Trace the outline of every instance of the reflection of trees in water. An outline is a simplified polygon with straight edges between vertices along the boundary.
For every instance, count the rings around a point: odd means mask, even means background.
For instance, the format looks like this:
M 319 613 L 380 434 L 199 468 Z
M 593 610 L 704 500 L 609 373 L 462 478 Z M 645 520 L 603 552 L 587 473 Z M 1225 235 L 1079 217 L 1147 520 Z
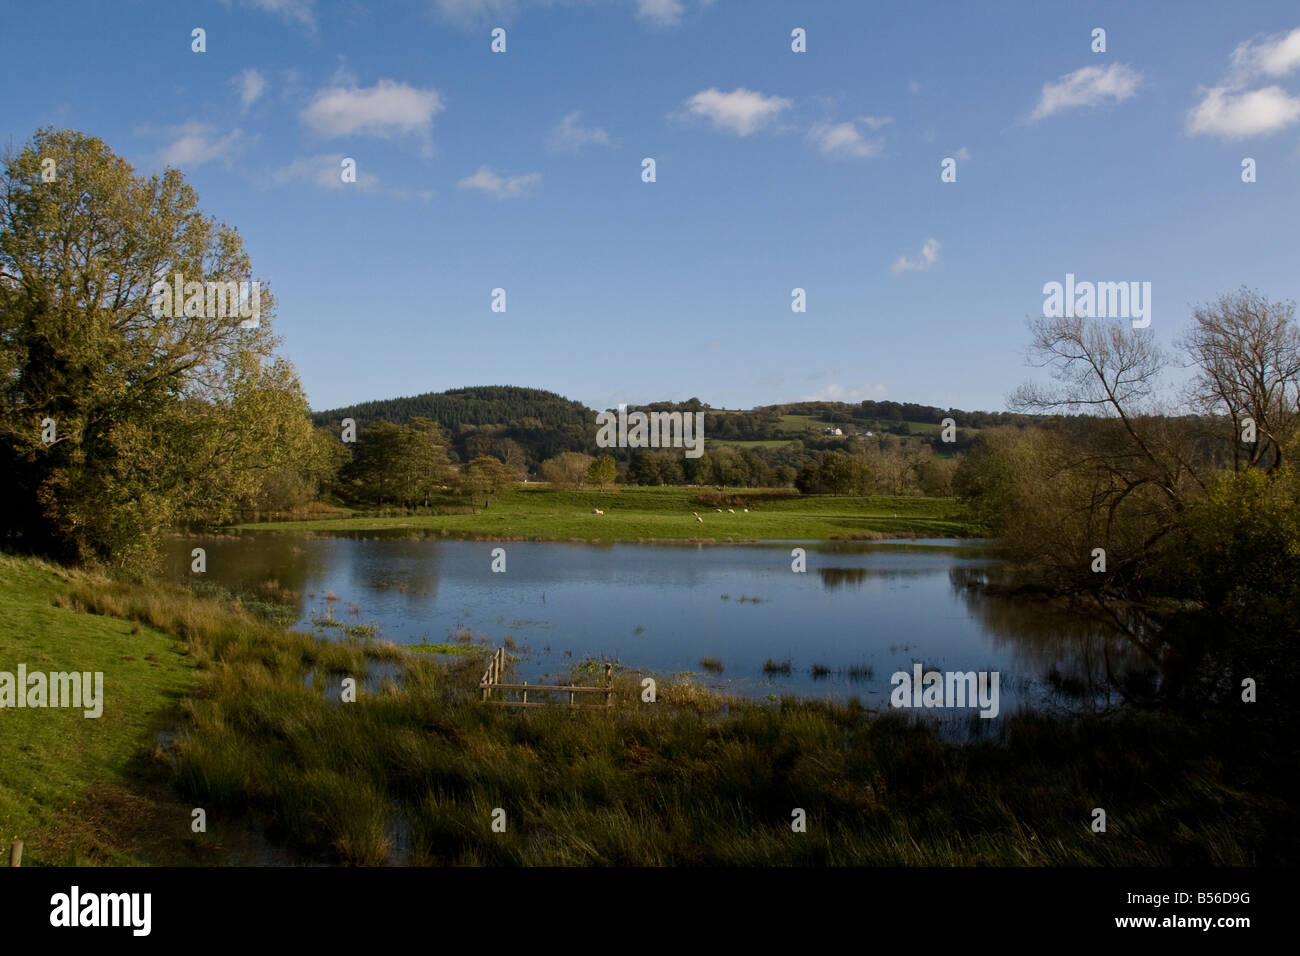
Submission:
M 207 579 L 234 593 L 248 595 L 264 593 L 263 584 L 278 581 L 277 593 L 294 592 L 301 594 L 311 581 L 323 575 L 331 556 L 318 543 L 294 536 L 265 534 L 242 534 L 225 536 L 182 536 L 173 539 L 173 570 L 183 582 L 195 577 L 190 571 L 192 548 L 201 547 L 206 551 Z
M 817 570 L 825 589 L 832 590 L 842 587 L 847 584 L 861 585 L 867 576 L 867 570 L 863 568 L 818 568 Z
M 350 578 L 356 586 L 367 589 L 391 590 L 404 595 L 408 603 L 425 603 L 436 596 L 441 573 L 441 560 L 444 548 L 440 541 L 418 536 L 391 534 L 383 537 L 373 536 L 365 546 L 356 549 L 349 559 Z M 483 553 L 486 568 L 490 550 Z M 500 545 L 488 544 L 489 549 Z
M 1157 685 L 1158 668 L 1148 649 L 1134 635 L 1150 636 L 1150 624 L 1133 613 L 1121 615 L 1113 609 L 1107 620 L 1102 614 L 1082 608 L 1069 608 L 1036 598 L 1001 596 L 986 589 L 996 570 L 960 566 L 949 569 L 950 582 L 968 608 L 976 615 L 994 642 L 1011 648 L 1016 656 L 1029 662 L 1058 694 L 1084 704 L 1106 706 L 1120 699 L 1151 695 Z
M 934 575 L 933 569 L 925 568 L 908 569 L 888 568 L 832 568 L 816 568 L 826 590 L 831 590 L 849 584 L 860 585 L 869 579 L 891 580 L 905 578 L 914 579 Z

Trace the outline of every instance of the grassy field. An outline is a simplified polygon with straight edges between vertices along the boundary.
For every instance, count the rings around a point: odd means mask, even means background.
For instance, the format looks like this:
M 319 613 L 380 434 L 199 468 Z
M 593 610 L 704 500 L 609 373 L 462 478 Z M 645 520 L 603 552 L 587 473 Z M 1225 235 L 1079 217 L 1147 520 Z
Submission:
M 717 447 L 728 446 L 740 448 L 752 448 L 756 447 L 769 448 L 778 448 L 789 444 L 795 439 L 772 440 L 707 440 L 705 450 Z
M 461 513 L 416 513 L 383 517 L 357 514 L 333 519 L 250 523 L 237 527 L 298 532 L 365 532 L 405 528 L 455 537 L 515 539 L 615 541 L 662 540 L 747 541 L 765 540 L 908 537 L 962 537 L 972 532 L 956 500 L 901 497 L 776 496 L 759 490 L 726 492 L 737 503 L 718 509 L 695 500 L 702 494 L 714 494 L 710 489 L 674 487 L 623 487 L 611 492 L 559 490 L 533 484 L 503 493 L 486 509 L 472 515 L 460 500 L 447 504 Z M 592 514 L 599 507 L 605 515 Z
M 189 831 L 189 806 L 181 806 L 168 788 L 151 781 L 141 768 L 161 726 L 175 722 L 177 701 L 197 683 L 193 662 L 176 636 L 118 618 L 86 615 L 62 597 L 67 589 L 66 574 L 53 566 L 0 554 L 0 671 L 15 673 L 20 662 L 31 672 L 96 671 L 103 673 L 103 716 L 87 719 L 80 709 L 0 709 L 0 848 L 16 837 L 25 840 L 24 865 L 88 862 L 122 863 L 158 844 L 152 831 L 169 831 L 175 836 Z

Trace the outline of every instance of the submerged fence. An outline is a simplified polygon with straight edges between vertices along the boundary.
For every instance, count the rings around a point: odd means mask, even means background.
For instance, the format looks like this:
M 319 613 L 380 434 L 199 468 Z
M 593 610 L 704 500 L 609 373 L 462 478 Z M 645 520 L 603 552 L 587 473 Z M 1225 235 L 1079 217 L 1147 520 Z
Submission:
M 551 704 L 550 695 L 556 693 L 568 695 L 568 706 L 612 706 L 612 662 L 604 665 L 605 677 L 604 686 L 553 685 L 504 682 L 506 667 L 505 647 L 500 647 L 492 654 L 479 685 L 483 701 L 507 705 L 529 707 L 543 707 Z M 576 696 L 580 694 L 587 695 L 604 695 L 601 703 L 578 703 Z M 530 692 L 543 695 L 545 699 L 529 701 L 528 696 Z

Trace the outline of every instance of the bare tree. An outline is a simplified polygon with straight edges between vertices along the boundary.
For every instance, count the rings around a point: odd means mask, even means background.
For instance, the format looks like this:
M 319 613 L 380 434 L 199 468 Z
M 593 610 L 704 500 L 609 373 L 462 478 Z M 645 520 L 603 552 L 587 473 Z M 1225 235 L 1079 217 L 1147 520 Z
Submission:
M 1036 413 L 1086 413 L 1110 421 L 1113 427 L 1086 428 L 1080 440 L 1078 465 L 1089 464 L 1106 473 L 1109 487 L 1102 493 L 1112 514 L 1117 504 L 1139 487 L 1154 486 L 1165 496 L 1174 511 L 1182 511 L 1186 504 L 1185 489 L 1189 482 L 1202 486 L 1190 454 L 1193 444 L 1189 441 L 1186 425 L 1164 415 L 1160 406 L 1160 379 L 1169 361 L 1149 332 L 1097 320 L 1068 316 L 1031 319 L 1030 365 L 1049 368 L 1056 385 L 1025 384 L 1015 391 L 1010 400 L 1013 408 Z
M 1294 322 L 1294 302 L 1273 302 L 1244 287 L 1193 310 L 1194 327 L 1182 341 L 1197 369 L 1190 397 L 1198 408 L 1212 415 L 1226 415 L 1232 420 L 1234 468 L 1261 467 L 1270 472 L 1283 465 L 1285 451 L 1300 430 L 1300 331 Z M 1243 439 L 1249 420 L 1253 425 L 1255 442 Z M 1249 447 L 1249 453 L 1242 455 L 1243 443 Z

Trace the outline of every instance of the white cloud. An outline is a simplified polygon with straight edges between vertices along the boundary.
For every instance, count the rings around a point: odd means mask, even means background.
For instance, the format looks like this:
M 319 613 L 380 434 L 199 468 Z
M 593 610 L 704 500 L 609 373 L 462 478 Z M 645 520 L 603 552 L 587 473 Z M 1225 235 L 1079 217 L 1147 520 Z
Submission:
M 465 28 L 479 27 L 495 21 L 497 26 L 508 21 L 517 14 L 522 5 L 518 0 L 432 0 L 434 7 L 442 17 Z
M 685 108 L 687 114 L 708 119 L 717 131 L 731 133 L 740 136 L 748 136 L 767 125 L 793 103 L 790 99 L 774 96 L 770 97 L 744 88 L 738 88 L 728 93 L 711 88 L 694 95 L 686 101 Z
M 872 383 L 856 386 L 847 386 L 840 384 L 831 384 L 824 387 L 815 393 L 804 396 L 800 401 L 834 401 L 850 403 L 860 402 L 866 400 L 882 400 L 887 394 L 886 386 L 882 383 Z
M 891 270 L 896 274 L 908 271 L 928 271 L 937 263 L 941 244 L 937 239 L 929 238 L 924 241 L 919 259 L 910 259 L 905 255 L 901 255 L 891 264 Z
M 970 153 L 966 146 L 961 146 L 953 155 L 955 158 L 961 161 L 966 161 L 970 159 Z
M 358 169 L 356 183 L 344 183 L 341 178 L 341 163 L 344 158 L 343 154 L 321 154 L 302 158 L 272 172 L 271 179 L 277 185 L 303 183 L 326 189 L 357 188 L 369 192 L 378 186 L 380 179 L 362 169 Z
M 1243 41 L 1234 51 L 1231 57 L 1234 70 L 1243 78 L 1262 74 L 1273 77 L 1286 76 L 1300 67 L 1300 26 L 1287 33 L 1272 34 L 1257 41 Z
M 561 122 L 550 131 L 547 141 L 547 149 L 552 152 L 575 151 L 586 145 L 613 146 L 612 140 L 605 129 L 597 127 L 583 127 L 578 122 L 581 116 L 581 111 L 573 111 L 565 116 Z
M 197 122 L 190 122 L 162 131 L 172 141 L 160 151 L 158 159 L 164 166 L 193 169 L 216 160 L 222 161 L 229 167 L 231 159 L 245 146 L 246 138 L 242 130 L 236 129 L 223 133 L 218 132 L 214 126 Z
M 1218 85 L 1201 88 L 1201 101 L 1187 112 L 1185 129 L 1189 135 L 1210 135 L 1225 138 L 1240 138 L 1274 133 L 1300 120 L 1300 99 L 1276 84 L 1249 91 L 1246 85 L 1262 76 L 1275 77 L 1285 76 L 1300 68 L 1300 27 L 1286 33 L 1279 33 L 1242 42 L 1232 51 L 1228 76 Z
M 857 158 L 865 158 L 877 155 L 881 152 L 881 144 L 877 141 L 866 140 L 851 121 L 836 124 L 824 123 L 815 124 L 810 130 L 807 137 L 809 141 L 817 145 L 823 154 L 829 156 L 845 156 Z
M 243 5 L 276 15 L 291 23 L 296 23 L 310 30 L 314 31 L 316 27 L 315 0 L 243 0 Z
M 684 12 L 684 7 L 681 0 L 636 0 L 636 13 L 637 19 L 655 26 L 666 27 L 675 26 L 679 23 Z
M 1114 63 L 1106 67 L 1088 66 L 1062 76 L 1058 81 L 1046 83 L 1042 89 L 1039 102 L 1027 121 L 1033 122 L 1071 108 L 1097 106 L 1106 101 L 1120 102 L 1132 97 L 1141 81 L 1141 75 L 1124 64 Z
M 457 185 L 461 189 L 475 189 L 497 200 L 517 198 L 525 194 L 533 186 L 541 181 L 541 174 L 536 172 L 514 177 L 501 177 L 487 167 L 480 167 L 473 175 L 462 178 Z
M 246 112 L 265 92 L 268 84 L 260 72 L 254 68 L 247 68 L 232 78 L 230 82 L 239 92 L 242 111 Z
M 914 80 L 909 80 L 908 88 L 910 93 L 915 94 L 920 92 L 921 86 L 919 82 L 913 79 Z
M 433 89 L 421 89 L 389 80 L 380 80 L 375 86 L 368 88 L 339 85 L 320 90 L 300 115 L 301 121 L 320 137 L 333 138 L 358 134 L 389 138 L 410 133 L 422 139 L 426 152 L 431 152 L 433 116 L 444 108 L 440 95 Z
M 1214 87 L 1206 90 L 1202 101 L 1187 114 L 1187 129 L 1189 133 L 1212 135 L 1228 138 L 1237 138 L 1276 132 L 1300 119 L 1300 99 L 1289 94 L 1279 86 L 1273 86 L 1247 92 L 1235 92 L 1229 87 Z
M 480 29 L 486 26 L 508 25 L 513 18 L 529 8 L 551 8 L 559 6 L 591 7 L 612 0 L 431 0 L 432 6 L 442 18 L 466 29 Z M 637 20 L 650 27 L 665 28 L 679 25 L 686 10 L 686 2 L 680 0 L 614 0 L 620 5 L 631 8 Z M 715 0 L 698 0 L 701 8 L 710 6 Z
M 894 122 L 893 117 L 889 116 L 878 117 L 874 116 L 862 116 L 858 120 L 874 131 L 878 130 Z
M 341 178 L 343 154 L 338 153 L 302 157 L 287 165 L 271 171 L 269 181 L 274 185 L 303 184 L 323 189 L 357 191 L 410 203 L 416 199 L 426 204 L 436 196 L 436 191 L 425 189 L 413 189 L 401 186 L 382 186 L 379 177 L 367 171 L 363 164 L 356 169 L 356 182 L 344 183 Z

